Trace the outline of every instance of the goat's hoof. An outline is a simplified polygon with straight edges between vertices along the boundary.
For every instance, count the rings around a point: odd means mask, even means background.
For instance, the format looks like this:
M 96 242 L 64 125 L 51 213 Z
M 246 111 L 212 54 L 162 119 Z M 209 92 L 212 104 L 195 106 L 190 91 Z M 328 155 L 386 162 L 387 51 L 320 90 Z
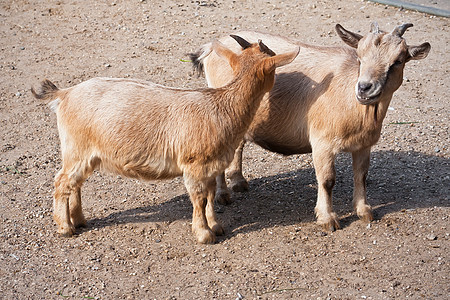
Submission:
M 68 225 L 70 226 L 60 226 L 58 230 L 57 229 L 57 233 L 64 237 L 72 237 L 75 233 L 75 227 L 72 225 Z
M 210 227 L 212 231 L 216 236 L 220 236 L 224 235 L 224 231 L 223 226 L 218 223 L 213 224 L 215 225 L 210 226 Z
M 215 199 L 216 202 L 222 205 L 228 205 L 234 202 L 231 198 L 230 195 L 229 191 L 221 189 L 216 192 Z
M 232 181 L 230 184 L 231 189 L 235 192 L 244 192 L 249 190 L 249 186 L 248 182 L 244 179 L 245 180 L 239 180 L 235 182 Z
M 202 244 L 213 244 L 215 241 L 215 234 L 209 229 L 197 229 L 195 232 L 196 237 L 198 242 Z
M 71 221 L 75 228 L 79 228 L 88 226 L 87 225 L 87 222 L 85 218 L 84 217 L 83 215 L 81 218 L 75 219 L 71 219 Z
M 322 226 L 322 227 L 325 231 L 329 231 L 333 232 L 341 228 L 337 217 L 335 213 L 331 213 L 327 218 L 319 218 L 317 222 L 318 224 Z
M 373 213 L 371 207 L 368 205 L 364 205 L 363 209 L 358 210 L 357 213 L 358 216 L 363 222 L 368 223 L 369 223 L 374 220 Z

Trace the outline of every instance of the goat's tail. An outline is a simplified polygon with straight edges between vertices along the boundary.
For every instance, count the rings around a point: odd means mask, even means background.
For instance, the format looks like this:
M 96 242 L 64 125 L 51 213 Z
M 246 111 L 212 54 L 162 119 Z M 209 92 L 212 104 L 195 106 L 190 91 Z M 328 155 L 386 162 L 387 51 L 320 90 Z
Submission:
M 38 92 L 35 91 L 33 87 L 31 87 L 31 92 L 35 98 L 42 100 L 53 100 L 57 98 L 56 94 L 59 90 L 52 82 L 47 79 L 45 79 L 45 80 L 41 82 L 41 84 L 40 88 Z
M 208 56 L 211 53 L 212 49 L 212 43 L 208 43 L 208 44 L 203 45 L 200 49 L 193 53 L 188 54 L 190 58 L 194 70 L 198 75 L 198 76 L 202 75 L 202 74 L 204 70 L 204 66 L 203 62 L 204 58 Z

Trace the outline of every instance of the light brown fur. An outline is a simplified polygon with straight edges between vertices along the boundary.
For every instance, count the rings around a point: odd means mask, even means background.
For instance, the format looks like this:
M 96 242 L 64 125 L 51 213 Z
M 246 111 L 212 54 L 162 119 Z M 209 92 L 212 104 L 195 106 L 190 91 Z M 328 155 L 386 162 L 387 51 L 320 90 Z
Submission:
M 335 26 L 339 35 L 350 47 L 323 47 L 308 45 L 277 36 L 257 32 L 245 31 L 237 34 L 250 41 L 262 38 L 273 51 L 286 51 L 300 45 L 302 50 L 293 63 L 277 70 L 274 88 L 265 96 L 245 137 L 245 141 L 252 141 L 266 149 L 286 155 L 312 152 L 318 184 L 318 193 L 317 204 L 315 209 L 318 223 L 331 230 L 339 228 L 339 221 L 332 207 L 332 191 L 335 181 L 334 159 L 339 152 L 351 152 L 353 157 L 354 181 L 354 207 L 359 217 L 367 222 L 373 219 L 371 206 L 367 203 L 365 182 L 369 165 L 370 149 L 379 139 L 383 121 L 393 94 L 402 83 L 404 65 L 408 60 L 425 58 L 430 48 L 428 42 L 416 47 L 408 46 L 401 36 L 411 24 L 407 24 L 389 33 L 379 31 L 377 25 L 372 26 L 372 31 L 364 37 L 346 30 L 339 25 Z M 231 78 L 230 69 L 213 53 L 200 56 L 209 86 L 218 87 L 227 83 Z M 227 172 L 233 190 L 240 191 L 248 189 L 248 184 L 242 175 L 242 148 L 245 143 L 241 143 Z M 218 201 L 225 204 L 230 202 L 230 195 L 225 182 L 225 175 L 217 177 L 218 189 L 216 196 Z M 230 45 L 229 38 L 220 39 L 225 45 Z M 240 52 L 234 46 L 233 51 Z
M 214 211 L 215 179 L 230 163 L 236 149 L 248 128 L 264 94 L 273 87 L 275 68 L 288 63 L 294 59 L 298 51 L 272 57 L 260 51 L 261 44 L 255 43 L 237 55 L 217 42 L 211 46 L 232 69 L 234 80 L 225 87 L 216 89 L 183 90 L 165 87 L 150 82 L 128 79 L 95 78 L 66 89 L 60 90 L 48 80 L 43 82 L 40 92 L 32 91 L 36 98 L 54 101 L 62 152 L 62 167 L 55 179 L 54 206 L 54 218 L 58 226 L 58 232 L 66 237 L 75 234 L 75 228 L 86 224 L 81 205 L 81 185 L 93 171 L 98 168 L 129 177 L 147 180 L 170 178 L 182 175 L 193 205 L 192 229 L 199 243 L 213 243 L 217 234 L 223 234 L 223 229 L 216 219 Z

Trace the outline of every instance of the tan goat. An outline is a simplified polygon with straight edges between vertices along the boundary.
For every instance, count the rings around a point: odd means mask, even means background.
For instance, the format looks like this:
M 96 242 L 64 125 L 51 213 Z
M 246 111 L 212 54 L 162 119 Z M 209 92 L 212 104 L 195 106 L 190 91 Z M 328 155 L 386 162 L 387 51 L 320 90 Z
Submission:
M 223 88 L 190 90 L 174 89 L 144 81 L 128 79 L 94 78 L 70 88 L 60 90 L 48 80 L 44 81 L 39 92 L 31 91 L 37 99 L 54 100 L 53 105 L 56 109 L 58 129 L 61 142 L 62 156 L 62 167 L 55 179 L 54 206 L 54 218 L 58 226 L 58 232 L 66 237 L 75 234 L 75 228 L 86 224 L 81 205 L 81 185 L 95 169 L 99 168 L 129 177 L 147 180 L 171 178 L 182 175 L 193 206 L 192 229 L 199 243 L 213 243 L 216 235 L 223 234 L 223 228 L 217 221 L 214 211 L 215 177 L 222 173 L 232 160 L 236 149 L 248 128 L 264 94 L 272 88 L 274 82 L 275 68 L 291 62 L 299 52 L 298 48 L 292 52 L 275 56 L 261 41 L 251 44 L 236 36 L 232 37 L 242 45 L 242 51 L 239 56 L 218 42 L 213 43 L 212 48 L 231 68 L 236 79 Z
M 391 33 L 381 32 L 375 22 L 369 34 L 362 36 L 336 25 L 336 30 L 341 39 L 350 47 L 328 47 L 314 46 L 292 41 L 282 37 L 256 32 L 247 31 L 236 33 L 250 41 L 261 39 L 273 50 L 282 52 L 300 46 L 302 50 L 293 63 L 277 70 L 274 88 L 265 96 L 244 139 L 253 142 L 268 150 L 286 155 L 312 152 L 318 186 L 318 196 L 315 210 L 318 223 L 331 230 L 339 228 L 339 222 L 332 206 L 332 190 L 335 183 L 335 156 L 340 152 L 352 152 L 354 179 L 353 205 L 358 216 L 365 221 L 373 220 L 372 210 L 366 199 L 366 178 L 369 166 L 371 148 L 379 139 L 383 121 L 393 94 L 401 86 L 405 62 L 425 58 L 430 50 L 430 43 L 424 43 L 419 46 L 408 46 L 402 36 L 412 24 L 405 24 L 396 28 Z M 232 78 L 231 69 L 212 52 L 205 55 L 208 44 L 192 56 L 194 66 L 200 69 L 204 66 L 207 82 L 210 87 L 221 87 Z M 235 157 L 227 172 L 233 190 L 240 191 L 248 189 L 248 184 L 242 174 L 242 158 L 243 142 L 236 151 Z M 230 203 L 230 195 L 226 185 L 224 173 L 217 178 L 218 190 L 215 198 L 223 204 Z M 229 38 L 219 39 L 226 45 L 231 46 Z M 232 51 L 240 52 L 236 47 L 231 47 Z

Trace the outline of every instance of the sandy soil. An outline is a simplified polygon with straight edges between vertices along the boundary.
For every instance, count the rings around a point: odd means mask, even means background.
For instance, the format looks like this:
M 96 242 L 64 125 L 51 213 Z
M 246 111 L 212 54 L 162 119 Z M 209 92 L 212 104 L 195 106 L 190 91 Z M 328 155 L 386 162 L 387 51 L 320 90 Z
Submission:
M 449 140 L 449 20 L 361 1 L 238 1 L 129 1 L 115 0 L 99 1 L 61 0 L 41 1 L 0 1 L 0 177 L 0 299 L 423 299 L 450 299 L 449 236 L 450 193 Z M 376 220 L 369 225 L 361 223 L 351 211 L 352 175 L 349 154 L 338 157 L 334 205 L 344 228 L 333 233 L 323 232 L 315 223 L 313 212 L 317 189 L 310 155 L 280 156 L 249 144 L 244 155 L 245 176 L 250 180 L 250 192 L 233 194 L 235 204 L 216 208 L 227 233 L 213 245 L 198 245 L 190 231 L 191 206 L 181 179 L 157 182 L 141 182 L 106 174 L 96 174 L 88 179 L 83 191 L 83 204 L 88 226 L 72 238 L 59 238 L 51 215 L 53 177 L 61 165 L 55 116 L 48 107 L 31 96 L 30 87 L 47 77 L 61 87 L 68 87 L 95 76 L 134 77 L 176 87 L 204 87 L 206 81 L 193 73 L 186 54 L 217 37 L 242 29 L 262 30 L 321 45 L 343 45 L 333 29 L 336 22 L 353 31 L 366 33 L 373 19 L 387 30 L 407 21 L 415 24 L 405 35 L 409 44 L 432 43 L 429 58 L 408 63 L 403 84 L 394 96 L 378 145 L 374 147 L 368 185 L 368 197 L 375 210 Z

